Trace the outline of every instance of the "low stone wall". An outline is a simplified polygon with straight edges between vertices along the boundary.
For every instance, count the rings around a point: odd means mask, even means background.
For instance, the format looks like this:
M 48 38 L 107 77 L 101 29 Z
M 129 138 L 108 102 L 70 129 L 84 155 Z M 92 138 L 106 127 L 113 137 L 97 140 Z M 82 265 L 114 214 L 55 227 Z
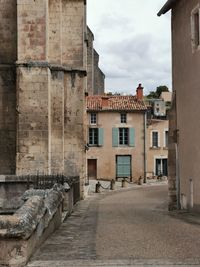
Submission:
M 0 212 L 1 214 L 5 212 L 9 213 L 10 212 L 11 213 L 22 206 L 24 201 L 20 198 L 27 189 L 27 181 L 21 177 L 18 177 L 14 175 L 0 175 Z
M 20 267 L 25 265 L 37 247 L 53 232 L 62 224 L 62 211 L 66 210 L 70 213 L 73 207 L 69 191 L 70 193 L 69 187 L 66 191 L 63 186 L 58 185 L 54 185 L 53 189 L 47 190 L 30 190 L 26 191 L 22 199 L 26 202 L 12 215 L 6 215 L 0 216 L 0 266 L 5 266 Z

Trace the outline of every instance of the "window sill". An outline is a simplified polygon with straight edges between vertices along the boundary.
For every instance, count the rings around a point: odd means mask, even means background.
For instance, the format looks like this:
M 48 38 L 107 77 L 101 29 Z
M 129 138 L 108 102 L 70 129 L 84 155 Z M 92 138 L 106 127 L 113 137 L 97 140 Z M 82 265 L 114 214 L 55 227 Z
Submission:
M 168 150 L 168 147 L 163 147 L 163 150 Z
M 162 148 L 160 147 L 150 147 L 151 150 L 160 150 Z

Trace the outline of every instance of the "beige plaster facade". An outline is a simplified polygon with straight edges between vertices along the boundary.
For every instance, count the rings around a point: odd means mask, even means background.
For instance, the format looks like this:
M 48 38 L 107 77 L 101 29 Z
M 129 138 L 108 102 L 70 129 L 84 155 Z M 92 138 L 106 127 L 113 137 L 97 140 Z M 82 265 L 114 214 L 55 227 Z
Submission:
M 67 175 L 80 175 L 82 183 L 85 175 L 85 128 L 84 128 L 86 80 L 87 48 L 84 34 L 86 30 L 86 1 L 80 0 L 7 0 L 0 2 L 0 11 L 1 15 L 0 28 L 0 142 L 0 174 L 16 174 L 55 173 L 63 173 Z
M 161 175 L 167 176 L 167 168 L 166 170 L 168 163 L 168 141 L 169 121 L 167 120 L 156 119 L 152 119 L 148 122 L 147 131 L 147 162 L 147 177 L 151 178 L 155 176 Z M 155 145 L 154 147 L 153 137 L 153 133 L 157 133 L 157 137 L 158 137 L 157 141 L 157 146 Z
M 171 119 L 172 130 L 170 134 L 172 143 L 171 148 L 170 159 L 172 159 L 170 172 L 174 174 L 170 179 L 173 185 L 176 180 L 178 202 L 180 202 L 182 208 L 188 208 L 200 211 L 200 196 L 199 192 L 200 188 L 200 151 L 199 147 L 200 121 L 200 107 L 199 103 L 200 85 L 200 78 L 199 74 L 200 66 L 200 55 L 199 24 L 200 0 L 178 0 L 176 1 L 168 1 L 167 5 L 159 12 L 159 15 L 166 13 L 168 10 L 172 9 L 172 42 L 173 64 L 173 86 L 174 96 L 176 96 L 176 106 L 174 107 Z M 172 185 L 172 190 L 174 190 Z
M 90 124 L 90 117 L 92 113 L 88 112 L 88 128 L 93 127 L 104 128 L 104 133 L 103 142 L 102 146 L 90 146 L 87 152 L 87 161 L 92 159 L 96 160 L 97 168 L 96 178 L 101 179 L 109 180 L 116 179 L 117 175 L 116 170 L 117 166 L 116 165 L 117 156 L 131 156 L 131 177 L 134 181 L 138 180 L 140 176 L 144 177 L 144 116 L 146 116 L 142 113 L 127 113 L 127 121 L 126 125 L 120 123 L 120 112 L 110 112 L 98 112 L 97 115 L 98 121 L 96 126 Z M 123 146 L 113 147 L 113 139 L 112 129 L 121 127 L 129 127 L 127 128 L 135 127 L 135 143 L 134 147 L 127 146 Z

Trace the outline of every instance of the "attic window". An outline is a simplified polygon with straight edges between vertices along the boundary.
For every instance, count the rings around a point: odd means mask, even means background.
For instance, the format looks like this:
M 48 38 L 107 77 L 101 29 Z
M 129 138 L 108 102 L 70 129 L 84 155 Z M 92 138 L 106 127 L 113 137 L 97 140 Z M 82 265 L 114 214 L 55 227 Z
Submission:
M 191 18 L 192 32 L 192 44 L 193 52 L 198 49 L 200 49 L 200 11 L 199 4 L 192 12 Z

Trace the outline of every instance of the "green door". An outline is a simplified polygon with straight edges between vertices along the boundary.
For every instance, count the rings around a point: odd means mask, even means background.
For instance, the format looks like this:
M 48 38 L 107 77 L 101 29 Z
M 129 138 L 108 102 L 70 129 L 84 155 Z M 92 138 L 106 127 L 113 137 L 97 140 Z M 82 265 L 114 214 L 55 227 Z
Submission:
M 117 156 L 117 178 L 124 177 L 131 177 L 131 156 Z

